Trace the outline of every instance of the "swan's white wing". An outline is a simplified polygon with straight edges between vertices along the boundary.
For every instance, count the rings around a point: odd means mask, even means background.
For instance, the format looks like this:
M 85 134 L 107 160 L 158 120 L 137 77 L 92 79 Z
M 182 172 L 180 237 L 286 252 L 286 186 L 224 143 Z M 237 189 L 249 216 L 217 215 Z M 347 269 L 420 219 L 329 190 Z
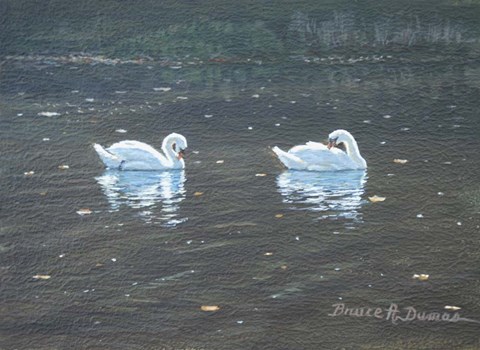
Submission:
M 166 158 L 160 153 L 152 147 L 145 143 L 137 141 L 132 141 L 128 140 L 126 141 L 122 141 L 114 144 L 107 149 L 111 153 L 116 155 L 126 162 L 130 161 L 141 162 L 155 164 L 161 163 L 166 165 L 167 161 Z
M 323 149 L 328 150 L 327 146 L 323 144 L 318 142 L 309 141 L 306 143 L 306 147 L 307 146 L 314 148 Z
M 326 146 L 320 143 L 310 142 L 308 144 L 294 147 L 288 151 L 308 164 L 307 168 L 310 170 L 339 170 L 355 168 L 353 162 L 346 153 L 337 148 L 333 148 L 329 150 Z

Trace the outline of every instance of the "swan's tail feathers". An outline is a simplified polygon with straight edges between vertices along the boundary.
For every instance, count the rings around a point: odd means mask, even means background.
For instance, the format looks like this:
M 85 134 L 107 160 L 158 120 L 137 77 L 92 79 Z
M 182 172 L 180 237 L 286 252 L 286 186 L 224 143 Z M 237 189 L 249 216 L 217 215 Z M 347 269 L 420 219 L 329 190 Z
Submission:
M 282 163 L 289 169 L 300 170 L 306 169 L 307 165 L 303 160 L 296 156 L 290 153 L 288 153 L 280 149 L 280 148 L 276 146 L 272 148 L 272 150 L 277 156 Z
M 122 160 L 113 154 L 104 149 L 101 145 L 97 144 L 94 144 L 93 146 L 95 150 L 104 164 L 105 164 L 105 166 L 111 169 L 119 168 L 122 164 Z

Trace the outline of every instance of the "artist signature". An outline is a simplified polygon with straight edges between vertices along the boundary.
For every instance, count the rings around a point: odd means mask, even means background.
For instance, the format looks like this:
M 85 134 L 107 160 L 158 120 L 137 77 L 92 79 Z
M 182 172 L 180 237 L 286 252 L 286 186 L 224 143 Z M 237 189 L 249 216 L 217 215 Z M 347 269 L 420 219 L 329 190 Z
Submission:
M 366 306 L 362 307 L 349 307 L 344 303 L 336 303 L 331 306 L 334 308 L 333 313 L 329 313 L 328 316 L 335 317 L 341 316 L 358 317 L 370 317 L 391 322 L 395 325 L 401 322 L 421 321 L 440 322 L 453 322 L 453 323 L 462 321 L 469 322 L 480 323 L 480 321 L 462 317 L 459 312 L 452 313 L 447 311 L 441 312 L 427 312 L 419 310 L 411 306 L 405 307 L 400 309 L 397 304 L 391 303 L 388 308 L 374 307 L 370 307 Z

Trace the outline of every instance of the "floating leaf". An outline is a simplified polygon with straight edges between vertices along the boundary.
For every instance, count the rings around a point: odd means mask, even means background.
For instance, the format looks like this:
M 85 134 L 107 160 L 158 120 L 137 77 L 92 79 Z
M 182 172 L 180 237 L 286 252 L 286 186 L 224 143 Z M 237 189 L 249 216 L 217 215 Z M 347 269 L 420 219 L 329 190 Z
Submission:
M 201 308 L 202 311 L 210 312 L 217 311 L 221 308 L 220 307 L 216 305 L 202 305 Z
M 171 87 L 160 87 L 158 88 L 153 88 L 154 91 L 158 91 L 167 92 L 171 90 Z
M 34 171 L 27 171 L 29 172 L 25 172 L 24 175 L 26 176 L 30 176 L 34 175 Z
M 393 162 L 399 164 L 406 164 L 408 161 L 409 160 L 403 159 L 394 159 Z
M 461 307 L 455 306 L 446 305 L 445 307 L 444 305 L 444 309 L 449 310 L 456 311 L 461 309 Z
M 39 274 L 32 277 L 35 279 L 43 280 L 47 280 L 51 278 L 51 276 L 49 275 L 45 275 Z
M 257 177 L 264 177 L 268 175 L 265 173 L 258 173 L 254 175 Z
M 67 165 L 59 165 L 58 168 L 62 170 L 70 169 L 69 168 L 69 166 Z
M 127 130 L 123 129 L 116 129 L 115 132 L 120 133 L 127 133 Z
M 198 192 L 194 192 L 194 196 L 200 196 L 204 194 L 204 192 L 202 192 L 196 191 Z
M 266 256 L 271 256 L 274 254 L 271 252 L 267 252 L 263 254 Z
M 414 274 L 412 277 L 412 278 L 417 279 L 421 281 L 425 281 L 429 279 L 429 275 L 427 274 Z
M 288 268 L 287 265 L 282 265 L 281 268 L 282 270 L 286 270 Z
M 82 208 L 77 211 L 77 214 L 84 216 L 82 215 L 88 215 L 92 214 L 92 211 L 90 209 L 86 208 Z
M 281 218 L 285 215 L 283 214 L 276 214 L 275 217 L 277 218 Z
M 43 116 L 50 117 L 55 116 L 59 116 L 62 114 L 55 112 L 40 112 L 39 114 L 38 112 L 38 116 Z
M 218 164 L 223 164 L 224 162 L 224 160 L 219 160 L 215 162 Z
M 381 202 L 385 201 L 386 197 L 382 197 L 375 195 L 371 197 L 368 197 L 370 201 L 374 203 L 377 202 Z

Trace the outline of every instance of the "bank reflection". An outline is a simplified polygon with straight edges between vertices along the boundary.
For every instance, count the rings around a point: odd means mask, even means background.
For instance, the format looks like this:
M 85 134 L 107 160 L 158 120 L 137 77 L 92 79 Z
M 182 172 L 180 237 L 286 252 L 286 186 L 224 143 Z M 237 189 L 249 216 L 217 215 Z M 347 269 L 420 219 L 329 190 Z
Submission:
M 147 171 L 118 171 L 106 170 L 103 175 L 96 178 L 109 202 L 112 211 L 116 211 L 120 210 L 122 206 L 137 209 L 144 209 L 137 212 L 145 221 L 150 222 L 160 223 L 167 226 L 175 226 L 180 223 L 186 221 L 186 218 L 179 218 L 178 213 L 180 206 L 179 204 L 185 199 L 186 192 L 184 184 L 186 180 L 185 171 L 165 171 L 161 172 Z
M 366 171 L 309 172 L 307 171 L 295 171 L 289 170 L 284 172 L 277 177 L 277 181 L 278 191 L 282 194 L 283 202 L 291 205 L 290 208 L 294 210 L 305 210 L 319 212 L 319 219 L 334 218 L 332 219 L 341 218 L 357 220 L 362 220 L 362 215 L 360 211 L 362 204 L 362 197 L 364 194 L 364 186 L 367 179 Z

